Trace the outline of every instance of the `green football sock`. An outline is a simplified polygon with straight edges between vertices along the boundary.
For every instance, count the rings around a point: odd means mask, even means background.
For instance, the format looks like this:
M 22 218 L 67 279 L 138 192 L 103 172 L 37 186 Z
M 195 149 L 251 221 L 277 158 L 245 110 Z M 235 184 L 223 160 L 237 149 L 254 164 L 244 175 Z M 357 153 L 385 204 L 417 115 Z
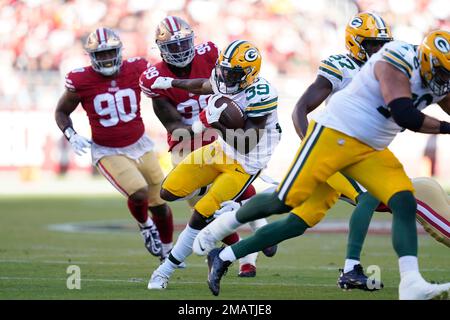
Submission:
M 257 252 L 286 240 L 300 235 L 304 233 L 308 226 L 301 218 L 291 213 L 287 217 L 268 224 L 256 231 L 254 235 L 239 242 L 231 246 L 233 252 L 237 259 L 245 256 L 251 253 Z
M 392 241 L 394 249 L 399 257 L 406 256 L 417 256 L 418 248 L 418 244 L 416 222 L 416 215 L 417 203 L 411 191 L 401 191 L 392 196 L 388 203 L 388 205 L 392 211 L 393 216 L 392 231 Z
M 246 203 L 240 208 L 236 214 L 237 221 L 244 224 L 248 222 L 267 217 L 273 214 L 279 214 L 289 212 L 292 208 L 286 205 L 278 198 L 277 193 L 273 192 L 274 193 L 264 193 L 258 194 L 254 196 Z
M 349 224 L 349 229 L 346 259 L 360 260 L 360 254 L 362 250 L 363 244 L 368 231 L 369 225 L 374 211 L 377 207 L 380 201 L 367 192 L 364 192 L 358 196 L 357 205 L 352 214 Z

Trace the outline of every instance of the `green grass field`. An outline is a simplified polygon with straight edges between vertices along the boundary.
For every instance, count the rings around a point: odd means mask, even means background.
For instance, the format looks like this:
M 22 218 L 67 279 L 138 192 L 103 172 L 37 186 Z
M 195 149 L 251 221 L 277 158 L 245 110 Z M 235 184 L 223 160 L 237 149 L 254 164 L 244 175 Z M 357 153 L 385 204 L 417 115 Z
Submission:
M 203 257 L 192 256 L 187 259 L 188 268 L 176 271 L 170 282 L 167 290 L 155 292 L 147 290 L 147 282 L 152 272 L 158 265 L 158 260 L 147 253 L 123 199 L 118 196 L 75 196 L 71 197 L 60 196 L 56 197 L 0 197 L 0 299 L 218 299 L 210 294 L 206 284 L 206 265 Z M 237 266 L 233 265 L 222 282 L 221 299 L 397 299 L 397 287 L 399 279 L 396 258 L 388 235 L 368 235 L 362 260 L 364 266 L 379 265 L 385 288 L 378 292 L 342 291 L 336 287 L 338 268 L 342 267 L 346 242 L 346 234 L 307 233 L 303 236 L 282 243 L 275 258 L 258 257 L 257 278 L 237 278 Z M 420 247 L 420 264 L 423 276 L 428 280 L 441 281 L 449 280 L 450 257 L 448 248 L 436 242 L 427 235 L 420 235 L 419 239 Z M 108 221 L 125 225 L 125 229 L 87 232 L 63 232 L 49 229 L 50 225 L 69 223 L 95 224 L 106 225 Z M 69 290 L 66 286 L 68 265 L 78 265 L 81 270 L 81 290 Z M 324 222 L 339 219 L 347 221 L 351 210 L 349 205 L 340 202 L 328 215 Z M 184 225 L 189 214 L 185 204 L 174 204 L 173 207 L 177 224 Z M 390 214 L 375 214 L 374 220 L 390 220 Z

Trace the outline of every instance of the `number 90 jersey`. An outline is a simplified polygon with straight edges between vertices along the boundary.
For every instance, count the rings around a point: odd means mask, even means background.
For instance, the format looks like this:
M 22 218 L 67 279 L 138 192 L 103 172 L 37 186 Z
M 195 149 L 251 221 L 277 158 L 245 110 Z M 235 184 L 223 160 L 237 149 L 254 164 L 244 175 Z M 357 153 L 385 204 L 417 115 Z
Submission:
M 96 144 L 108 147 L 119 148 L 128 146 L 139 140 L 143 135 L 145 131 L 144 125 L 140 113 L 140 95 L 139 78 L 142 72 L 146 70 L 148 63 L 145 59 L 139 58 L 131 58 L 124 61 L 117 75 L 109 77 L 104 76 L 94 71 L 91 66 L 83 68 L 76 69 L 67 74 L 65 82 L 65 86 L 67 90 L 78 94 L 80 98 L 82 106 L 86 112 L 90 123 L 92 134 L 92 139 Z
M 420 73 L 420 68 L 416 46 L 400 41 L 393 41 L 386 44 L 369 59 L 348 85 L 342 90 L 334 94 L 321 114 L 313 116 L 315 120 L 324 126 L 337 130 L 355 138 L 378 150 L 383 150 L 390 144 L 397 134 L 403 130 L 393 119 L 385 103 L 381 93 L 379 82 L 375 77 L 374 72 L 375 64 L 379 61 L 387 62 L 405 74 L 409 81 L 414 105 L 417 109 L 422 110 L 433 103 L 440 101 L 445 96 L 436 96 L 428 87 L 423 84 Z

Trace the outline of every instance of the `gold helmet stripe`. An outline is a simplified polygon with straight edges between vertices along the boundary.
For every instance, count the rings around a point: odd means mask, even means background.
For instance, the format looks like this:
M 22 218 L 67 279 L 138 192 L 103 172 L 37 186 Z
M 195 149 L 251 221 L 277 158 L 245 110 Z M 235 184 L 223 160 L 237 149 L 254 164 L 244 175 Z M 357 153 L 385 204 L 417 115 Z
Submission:
M 245 40 L 235 40 L 227 47 L 224 53 L 224 59 L 227 59 L 228 61 L 229 62 L 231 58 L 232 57 L 235 50 L 239 45 L 246 42 Z

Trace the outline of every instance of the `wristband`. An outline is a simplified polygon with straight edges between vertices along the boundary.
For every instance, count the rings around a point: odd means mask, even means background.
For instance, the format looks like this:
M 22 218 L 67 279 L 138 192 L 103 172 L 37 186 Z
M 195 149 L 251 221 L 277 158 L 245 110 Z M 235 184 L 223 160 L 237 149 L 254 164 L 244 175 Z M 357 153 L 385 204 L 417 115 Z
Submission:
M 440 133 L 445 134 L 450 134 L 450 123 L 449 123 L 445 121 L 441 121 L 440 124 Z
M 66 127 L 63 131 L 63 133 L 67 140 L 71 140 L 70 139 L 74 134 L 76 134 L 76 131 L 70 126 Z

